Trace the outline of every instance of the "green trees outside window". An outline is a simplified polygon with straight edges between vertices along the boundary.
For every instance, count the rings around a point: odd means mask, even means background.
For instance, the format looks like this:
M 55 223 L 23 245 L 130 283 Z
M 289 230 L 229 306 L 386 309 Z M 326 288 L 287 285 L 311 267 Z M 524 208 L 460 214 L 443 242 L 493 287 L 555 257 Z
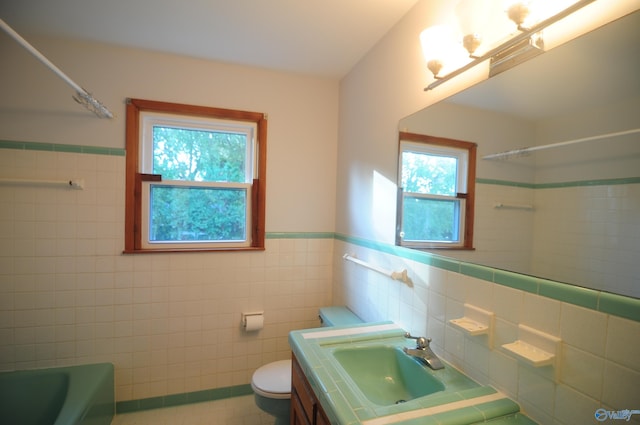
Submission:
M 246 190 L 234 188 L 200 188 L 154 184 L 151 188 L 150 204 L 149 239 L 153 242 L 176 241 L 241 241 L 247 238 L 246 219 L 246 211 L 247 195 Z M 239 133 L 196 130 L 158 126 L 153 126 L 153 173 L 162 175 L 163 182 L 172 181 L 205 182 L 222 182 L 245 183 L 248 178 L 246 171 L 247 135 Z
M 401 132 L 400 137 L 398 184 L 399 191 L 398 204 L 397 244 L 404 246 L 418 248 L 472 248 L 473 213 L 476 145 L 472 143 L 423 135 Z
M 164 180 L 175 180 L 207 182 L 246 182 L 246 164 L 247 138 L 246 134 L 240 133 L 209 131 L 159 126 L 153 126 L 153 173 L 162 175 Z
M 247 201 L 246 191 L 241 189 L 227 189 L 168 187 L 155 184 L 151 189 L 149 233 L 149 239 L 153 242 L 180 241 L 243 241 L 247 238 L 245 206 Z
M 407 195 L 404 199 L 402 222 L 403 226 L 403 239 L 414 241 L 458 242 L 459 238 L 458 228 L 460 204 L 459 200 L 437 199 L 428 199 L 417 196 Z M 405 151 L 402 154 L 402 177 L 401 184 L 405 193 L 446 196 L 455 196 L 457 189 L 457 158 L 445 156 Z

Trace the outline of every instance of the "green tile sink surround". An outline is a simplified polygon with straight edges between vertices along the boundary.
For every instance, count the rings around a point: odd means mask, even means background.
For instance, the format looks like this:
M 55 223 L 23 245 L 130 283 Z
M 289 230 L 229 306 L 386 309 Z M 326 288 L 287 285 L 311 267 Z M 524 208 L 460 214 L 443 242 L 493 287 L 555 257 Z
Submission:
M 464 424 L 487 421 L 496 418 L 510 417 L 519 413 L 519 405 L 490 386 L 480 385 L 443 360 L 446 368 L 434 371 L 401 351 L 403 347 L 413 348 L 416 342 L 404 338 L 404 330 L 390 321 L 365 324 L 293 331 L 289 335 L 289 343 L 312 387 L 331 422 L 339 425 L 431 424 Z M 399 381 L 396 388 L 380 391 L 368 386 L 375 386 L 374 381 L 386 377 Z M 406 390 L 406 402 L 395 404 L 395 398 Z M 389 370 L 388 363 L 395 364 Z M 406 371 L 413 375 L 407 378 Z M 382 373 L 386 367 L 388 374 Z M 372 371 L 368 377 L 367 370 Z

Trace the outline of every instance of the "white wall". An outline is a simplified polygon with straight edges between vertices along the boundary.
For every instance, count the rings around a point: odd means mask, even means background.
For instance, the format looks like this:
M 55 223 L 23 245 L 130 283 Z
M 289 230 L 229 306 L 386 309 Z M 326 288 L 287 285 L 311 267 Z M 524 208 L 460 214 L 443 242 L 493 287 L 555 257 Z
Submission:
M 124 224 L 124 156 L 9 149 L 0 149 L 0 178 L 85 178 L 85 190 L 0 185 L 0 371 L 109 360 L 116 365 L 117 401 L 248 384 L 253 371 L 263 363 L 289 357 L 288 331 L 317 325 L 317 308 L 330 302 L 333 239 L 267 239 L 265 252 L 231 253 L 122 255 Z M 124 149 L 124 101 L 130 97 L 248 110 L 269 114 L 266 232 L 334 232 L 339 82 L 334 80 L 262 70 L 92 43 L 25 37 L 68 74 L 88 88 L 117 115 L 114 120 L 100 120 L 71 100 L 71 90 L 4 35 L 0 35 L 3 66 L 0 70 L 0 140 Z M 265 310 L 265 328 L 257 334 L 244 334 L 240 328 L 240 312 Z
M 0 139 L 7 140 L 124 148 L 125 99 L 130 97 L 268 113 L 267 231 L 332 231 L 334 226 L 338 84 L 336 80 L 295 75 L 150 52 L 68 40 L 49 40 L 27 37 L 46 56 L 73 79 L 88 89 L 116 115 L 115 120 L 100 120 L 71 100 L 72 90 L 7 36 L 0 33 L 0 48 L 5 59 L 0 70 L 0 89 L 3 95 L 0 99 Z
M 338 232 L 389 242 L 394 241 L 394 229 L 388 222 L 395 220 L 395 184 L 397 172 L 397 151 L 398 123 L 401 118 L 414 112 L 435 101 L 434 94 L 422 91 L 428 82 L 418 40 L 419 33 L 430 23 L 436 23 L 440 18 L 451 14 L 453 2 L 439 1 L 421 1 L 402 19 L 402 25 L 396 26 L 381 41 L 341 82 L 340 97 L 340 142 L 338 147 L 337 194 L 338 207 L 336 228 Z

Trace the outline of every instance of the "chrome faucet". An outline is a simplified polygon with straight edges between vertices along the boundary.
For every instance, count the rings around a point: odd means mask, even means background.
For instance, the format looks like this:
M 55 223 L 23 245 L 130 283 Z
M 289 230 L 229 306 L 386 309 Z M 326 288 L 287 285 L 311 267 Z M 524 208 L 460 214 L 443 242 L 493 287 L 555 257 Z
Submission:
M 445 368 L 440 360 L 431 349 L 430 346 L 431 338 L 417 337 L 411 336 L 409 332 L 405 332 L 404 338 L 415 339 L 417 344 L 415 349 L 404 347 L 403 350 L 406 354 L 417 358 L 420 360 L 432 369 L 436 370 Z

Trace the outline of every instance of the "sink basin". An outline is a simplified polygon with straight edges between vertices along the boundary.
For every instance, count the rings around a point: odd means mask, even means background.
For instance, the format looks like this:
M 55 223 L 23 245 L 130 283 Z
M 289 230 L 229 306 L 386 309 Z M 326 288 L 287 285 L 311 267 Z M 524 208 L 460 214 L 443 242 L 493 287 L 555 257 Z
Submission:
M 429 373 L 424 366 L 398 348 L 386 346 L 370 346 L 338 349 L 333 352 L 334 357 L 365 396 L 373 403 L 384 406 L 401 403 L 420 397 L 445 390 L 443 383 Z

